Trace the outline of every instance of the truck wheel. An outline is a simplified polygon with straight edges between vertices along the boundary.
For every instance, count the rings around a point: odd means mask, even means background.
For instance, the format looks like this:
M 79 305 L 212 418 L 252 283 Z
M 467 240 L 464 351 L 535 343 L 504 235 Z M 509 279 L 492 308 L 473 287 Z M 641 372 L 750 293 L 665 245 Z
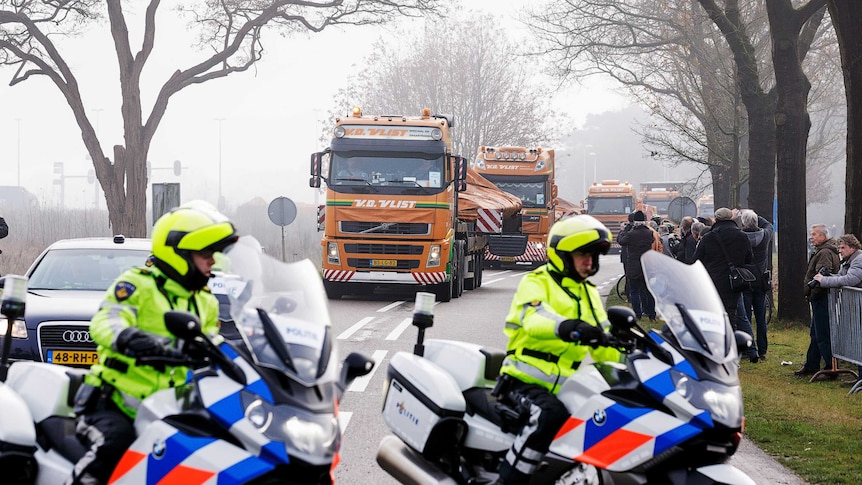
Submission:
M 438 301 L 443 302 L 448 302 L 451 300 L 453 291 L 453 283 L 451 279 L 450 281 L 437 284 L 434 288 L 434 292 Z
M 464 285 L 465 290 L 472 290 L 476 288 L 476 269 L 478 264 L 476 254 L 474 253 L 469 255 L 470 262 L 468 264 L 468 273 L 472 273 L 470 277 L 465 276 Z
M 327 297 L 331 300 L 338 300 L 344 295 L 344 291 L 340 284 L 328 281 L 324 281 L 324 287 L 327 293 Z
M 457 298 L 461 296 L 464 290 L 464 283 L 465 279 L 464 277 L 466 261 L 465 252 L 465 245 L 464 241 L 456 241 L 455 252 L 455 263 L 452 277 L 454 281 L 452 298 Z
M 482 286 L 483 270 L 485 263 L 484 257 L 480 253 L 477 257 L 477 266 L 475 269 L 474 277 L 475 283 L 475 288 L 478 288 Z

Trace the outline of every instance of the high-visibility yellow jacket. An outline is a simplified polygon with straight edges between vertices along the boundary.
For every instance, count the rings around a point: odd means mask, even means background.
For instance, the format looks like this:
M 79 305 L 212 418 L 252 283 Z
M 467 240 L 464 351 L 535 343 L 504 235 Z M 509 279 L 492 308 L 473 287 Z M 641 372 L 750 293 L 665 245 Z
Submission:
M 571 375 L 589 353 L 595 361 L 621 361 L 621 355 L 617 349 L 605 347 L 594 348 L 564 341 L 558 337 L 558 326 L 565 320 L 579 319 L 607 330 L 609 325 L 599 292 L 593 284 L 587 281 L 579 282 L 558 273 L 552 275 L 546 265 L 525 275 L 519 284 L 511 304 L 506 320 L 505 332 L 509 339 L 507 355 L 500 373 L 510 375 L 524 382 L 542 385 L 553 393 L 557 392 L 567 377 Z
M 172 339 L 175 337 L 165 328 L 164 313 L 170 310 L 183 310 L 196 314 L 200 319 L 203 332 L 210 335 L 218 334 L 218 302 L 207 288 L 192 292 L 166 276 L 157 268 L 153 266 L 145 268 L 135 268 L 125 271 L 110 287 L 100 308 L 91 320 L 89 333 L 97 346 L 99 361 L 91 367 L 91 371 L 85 382 L 98 387 L 107 382 L 114 387 L 113 400 L 126 414 L 134 419 L 141 401 L 157 391 L 185 383 L 188 371 L 187 367 L 167 367 L 162 372 L 150 366 L 137 366 L 134 359 L 119 352 L 116 346 L 117 338 L 121 331 L 130 327 L 137 327 L 143 331 Z

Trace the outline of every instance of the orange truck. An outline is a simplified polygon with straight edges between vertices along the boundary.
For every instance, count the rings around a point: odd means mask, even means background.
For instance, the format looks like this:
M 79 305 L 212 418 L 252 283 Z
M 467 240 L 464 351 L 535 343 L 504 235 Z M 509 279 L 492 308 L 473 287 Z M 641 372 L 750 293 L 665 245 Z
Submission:
M 335 299 L 347 294 L 366 294 L 378 289 L 393 289 L 434 292 L 438 301 L 447 301 L 481 285 L 483 258 L 489 234 L 500 230 L 500 220 L 521 209 L 520 204 L 470 170 L 464 157 L 452 154 L 451 130 L 455 126 L 452 115 L 432 115 L 427 107 L 417 116 L 365 115 L 355 107 L 350 115 L 336 120 L 330 147 L 311 156 L 311 187 L 326 185 L 326 202 L 318 215 L 319 229 L 324 230 L 321 242 L 323 282 L 329 297 Z
M 604 180 L 600 183 L 595 183 L 589 187 L 586 202 L 586 213 L 594 217 L 608 227 L 613 234 L 612 249 L 618 251 L 619 247 L 617 240 L 622 223 L 627 223 L 629 214 L 636 210 L 644 210 L 648 218 L 654 213 L 651 207 L 645 205 L 638 198 L 634 187 L 631 183 L 618 180 Z
M 497 147 L 481 146 L 471 167 L 502 190 L 518 198 L 523 206 L 520 213 L 510 220 L 504 221 L 502 233 L 489 236 L 488 250 L 485 257 L 490 266 L 510 263 L 537 266 L 547 262 L 546 244 L 548 231 L 557 218 L 557 207 L 559 203 L 555 181 L 554 150 L 516 146 L 503 146 Z M 573 206 L 562 214 L 578 211 Z M 563 201 L 563 205 L 570 207 L 570 203 Z
M 669 218 L 669 207 L 671 202 L 681 195 L 680 190 L 687 183 L 683 182 L 641 182 L 641 187 L 640 198 L 644 205 L 649 205 L 655 207 L 655 213 L 664 219 Z
M 697 202 L 697 215 L 701 217 L 714 217 L 714 213 L 715 209 L 714 204 L 714 198 L 712 194 L 705 194 L 700 197 Z

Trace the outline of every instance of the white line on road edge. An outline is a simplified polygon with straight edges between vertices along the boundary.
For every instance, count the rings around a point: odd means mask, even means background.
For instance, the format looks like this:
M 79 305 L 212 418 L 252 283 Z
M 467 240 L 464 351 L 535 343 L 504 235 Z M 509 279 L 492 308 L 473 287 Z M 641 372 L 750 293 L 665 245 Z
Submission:
M 394 329 L 386 336 L 385 340 L 397 340 L 403 332 L 412 322 L 412 317 L 406 318 Z
M 377 310 L 377 312 L 385 312 L 402 304 L 405 301 L 396 301 Z
M 365 325 L 374 319 L 374 317 L 365 317 L 346 330 L 336 337 L 338 339 L 346 339 L 353 335 L 357 331 Z
M 352 416 L 353 412 L 347 412 L 339 410 L 338 419 L 340 429 L 342 434 L 344 433 L 347 427 Z
M 364 392 L 367 386 L 374 374 L 379 368 L 388 351 L 384 350 L 376 350 L 371 357 L 375 363 L 374 367 L 370 373 L 364 376 L 359 377 L 354 380 L 347 390 L 349 392 Z
M 486 282 L 482 282 L 483 285 L 486 285 L 491 284 L 495 282 L 503 280 L 505 278 L 500 278 L 492 280 Z

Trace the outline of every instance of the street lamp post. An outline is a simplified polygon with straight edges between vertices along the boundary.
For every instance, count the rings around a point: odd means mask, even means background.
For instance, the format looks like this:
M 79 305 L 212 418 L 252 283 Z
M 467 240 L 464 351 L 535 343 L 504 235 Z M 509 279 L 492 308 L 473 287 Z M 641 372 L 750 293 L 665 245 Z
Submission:
M 218 160 L 218 200 L 217 205 L 219 210 L 224 210 L 222 196 L 222 123 L 227 118 L 214 118 L 218 123 L 218 137 L 219 141 L 218 144 L 219 155 Z
M 21 124 L 22 118 L 16 118 L 17 124 L 17 184 L 20 188 L 21 184 L 21 166 L 20 162 L 21 162 L 20 152 L 21 142 L 20 144 L 21 136 Z
M 583 183 L 584 192 L 583 199 L 586 200 L 588 193 L 588 186 L 586 180 L 586 175 L 587 149 L 594 147 L 590 144 L 586 144 L 583 148 L 583 179 L 582 183 Z
M 593 161 L 593 169 L 594 167 L 593 173 L 593 177 L 594 181 L 597 181 L 597 156 L 596 152 L 591 152 L 588 154 L 592 157 Z

